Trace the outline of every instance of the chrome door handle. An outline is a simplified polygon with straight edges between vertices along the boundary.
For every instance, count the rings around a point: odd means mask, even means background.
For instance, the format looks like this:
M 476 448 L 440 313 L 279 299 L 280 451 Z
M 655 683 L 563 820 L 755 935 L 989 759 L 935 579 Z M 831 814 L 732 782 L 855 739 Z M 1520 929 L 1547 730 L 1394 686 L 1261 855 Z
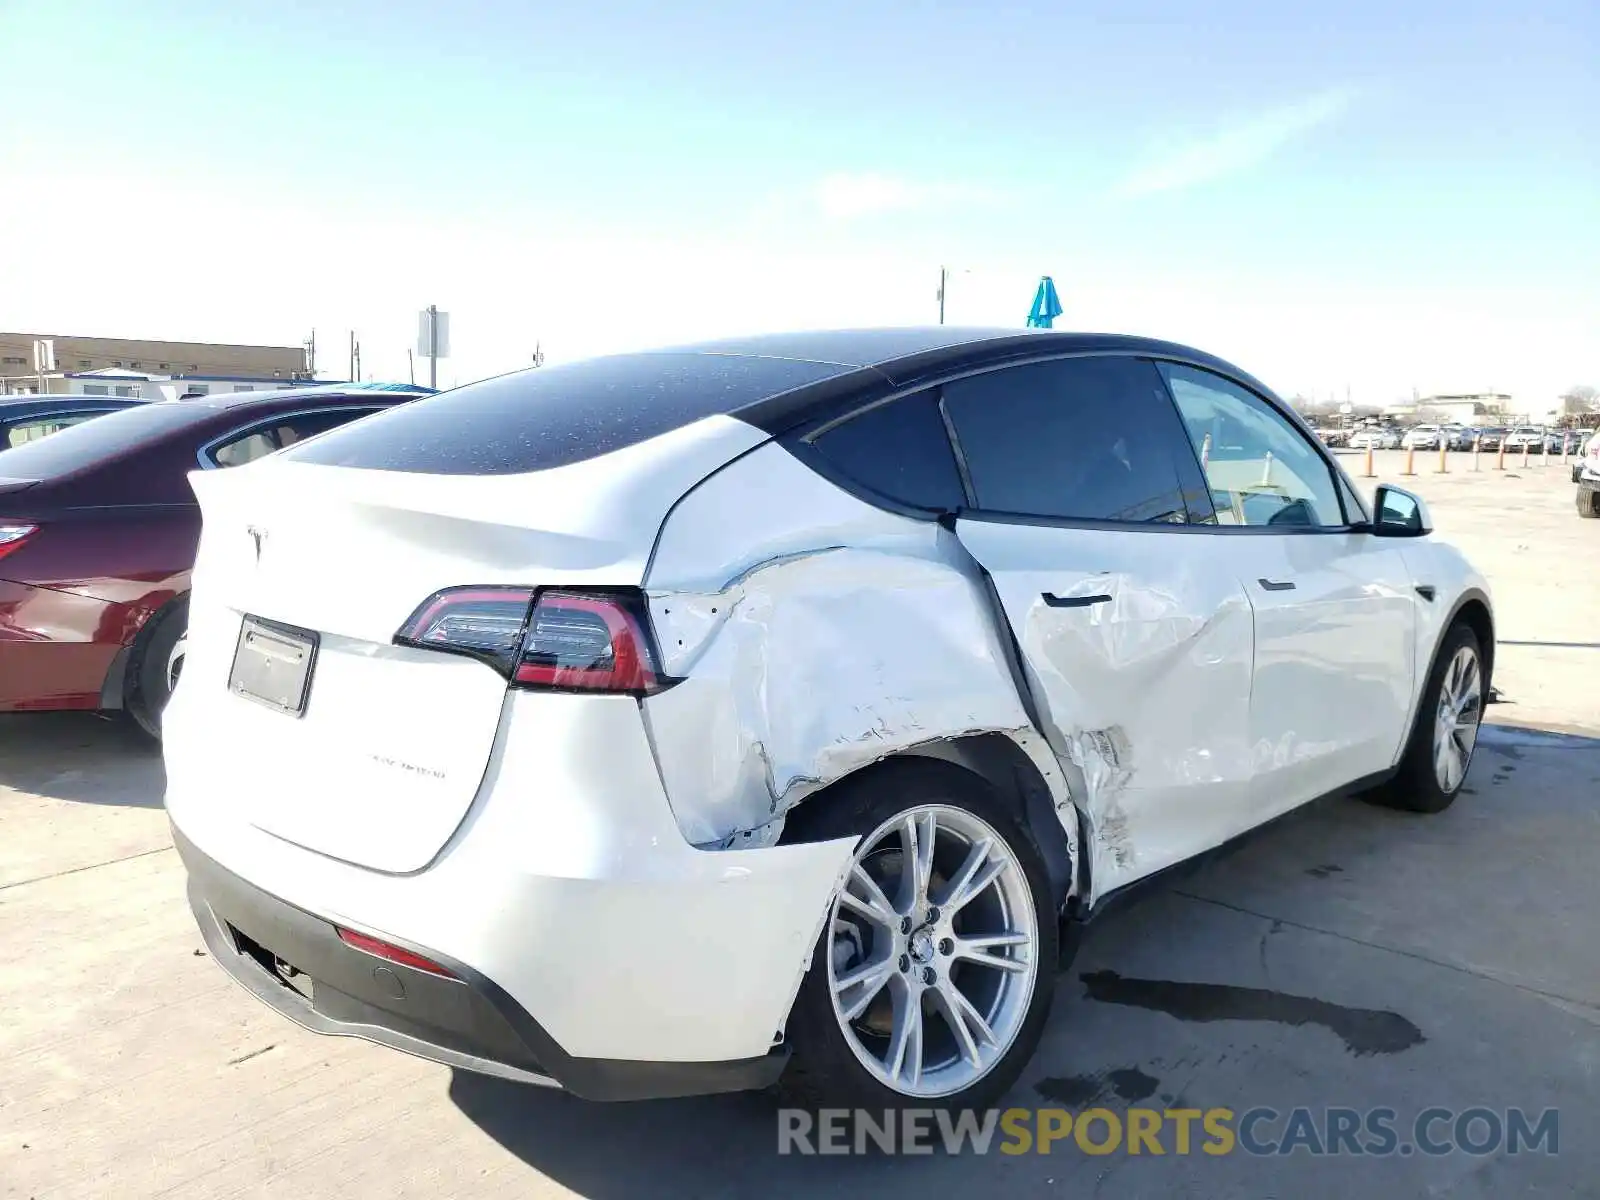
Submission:
M 1053 608 L 1074 608 L 1087 607 L 1102 603 L 1110 602 L 1112 598 L 1109 594 L 1100 594 L 1081 596 L 1059 596 L 1053 593 L 1046 592 L 1041 595 L 1047 605 Z
M 1262 588 L 1268 591 L 1281 591 L 1294 590 L 1296 586 L 1292 580 L 1284 581 L 1276 581 L 1263 578 L 1259 578 L 1258 582 Z

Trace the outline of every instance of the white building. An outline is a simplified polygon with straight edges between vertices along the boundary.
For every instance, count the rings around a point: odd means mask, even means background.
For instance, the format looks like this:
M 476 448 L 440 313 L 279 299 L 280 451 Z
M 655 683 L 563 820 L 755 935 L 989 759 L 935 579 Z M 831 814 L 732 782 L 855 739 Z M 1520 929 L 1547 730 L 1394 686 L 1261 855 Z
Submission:
M 300 386 L 312 386 L 326 381 L 219 375 L 157 375 L 121 368 L 104 368 L 97 370 L 46 374 L 42 377 L 45 393 L 100 395 L 150 400 L 177 399 L 190 395 L 210 395 L 243 392 L 276 390 Z M 39 390 L 34 385 L 29 391 Z

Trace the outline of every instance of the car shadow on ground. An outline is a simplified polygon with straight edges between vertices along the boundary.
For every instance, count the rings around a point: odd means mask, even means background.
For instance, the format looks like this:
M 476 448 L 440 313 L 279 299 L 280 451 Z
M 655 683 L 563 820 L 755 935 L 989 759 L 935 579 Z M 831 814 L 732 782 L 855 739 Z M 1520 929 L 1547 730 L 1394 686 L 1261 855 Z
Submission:
M 929 1164 L 906 1159 L 779 1156 L 777 1098 L 769 1092 L 680 1100 L 597 1105 L 563 1094 L 457 1071 L 452 1078 L 448 1094 L 459 1110 L 502 1146 L 540 1172 L 578 1194 L 604 1200 L 656 1200 L 661 1197 L 776 1196 L 845 1185 L 853 1192 L 887 1169 L 896 1172 L 893 1184 L 881 1179 L 885 1194 L 906 1186 L 913 1171 Z
M 0 715 L 0 787 L 70 802 L 159 809 L 164 788 L 164 773 L 159 746 L 130 722 L 119 717 L 106 718 L 89 713 L 32 713 Z

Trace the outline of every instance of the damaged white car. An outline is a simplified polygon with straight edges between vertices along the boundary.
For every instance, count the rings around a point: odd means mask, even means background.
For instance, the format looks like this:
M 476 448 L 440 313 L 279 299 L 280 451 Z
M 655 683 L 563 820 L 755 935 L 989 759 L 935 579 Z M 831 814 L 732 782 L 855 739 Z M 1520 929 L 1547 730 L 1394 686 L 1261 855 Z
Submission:
M 1485 582 L 1432 532 L 1420 499 L 1380 486 L 1374 513 L 1309 429 L 1264 387 L 1227 363 L 1177 345 L 1108 335 L 934 329 L 795 334 L 600 359 L 503 376 L 400 407 L 237 470 L 194 475 L 206 522 L 194 575 L 186 667 L 164 720 L 169 805 L 196 916 L 217 962 L 261 999 L 310 1029 L 364 1037 L 450 1065 L 611 1100 L 785 1085 L 809 1101 L 843 1105 L 987 1105 L 1015 1081 L 1040 1038 L 1063 945 L 1113 894 L 1320 796 L 1370 788 L 1400 807 L 1437 812 L 1461 790 L 1489 686 L 1495 642 Z

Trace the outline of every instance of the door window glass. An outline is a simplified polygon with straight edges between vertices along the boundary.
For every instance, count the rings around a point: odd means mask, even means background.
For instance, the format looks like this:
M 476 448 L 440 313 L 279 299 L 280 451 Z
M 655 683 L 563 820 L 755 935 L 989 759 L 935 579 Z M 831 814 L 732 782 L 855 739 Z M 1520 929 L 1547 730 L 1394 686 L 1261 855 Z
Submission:
M 1073 520 L 1132 522 L 1187 522 L 1192 516 L 1185 497 L 1184 462 L 1188 461 L 1192 485 L 1198 484 L 1182 428 L 1154 366 L 1135 358 L 1092 357 L 1016 366 L 945 385 L 944 400 L 969 471 L 978 507 L 995 512 Z
M 1220 525 L 1300 527 L 1342 526 L 1345 522 L 1331 469 L 1312 444 L 1263 399 L 1211 372 L 1174 364 L 1161 365 L 1205 475 Z

